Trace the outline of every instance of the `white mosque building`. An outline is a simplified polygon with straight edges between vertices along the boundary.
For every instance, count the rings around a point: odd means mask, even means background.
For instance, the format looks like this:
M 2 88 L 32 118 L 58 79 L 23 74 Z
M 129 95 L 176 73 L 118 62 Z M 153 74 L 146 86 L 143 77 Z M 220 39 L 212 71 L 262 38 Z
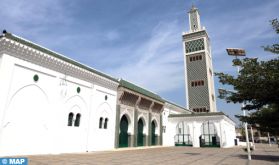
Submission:
M 0 36 L 0 156 L 36 154 L 51 154 L 98 151 L 126 147 L 137 147 L 158 145 L 165 146 L 221 147 L 233 147 L 235 138 L 235 123 L 222 112 L 217 112 L 216 107 L 213 77 L 212 57 L 210 49 L 209 38 L 205 29 L 201 27 L 198 10 L 193 6 L 189 13 L 190 31 L 183 34 L 183 45 L 184 51 L 186 95 L 187 109 L 166 100 L 152 92 L 125 80 L 114 78 L 108 75 L 27 40 L 5 31 Z

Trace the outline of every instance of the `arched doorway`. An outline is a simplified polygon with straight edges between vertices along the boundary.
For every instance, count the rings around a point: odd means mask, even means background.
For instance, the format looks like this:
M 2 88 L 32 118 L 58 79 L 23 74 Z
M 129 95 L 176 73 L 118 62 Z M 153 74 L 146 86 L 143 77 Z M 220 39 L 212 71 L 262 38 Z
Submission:
M 144 146 L 144 136 L 143 132 L 144 124 L 142 119 L 139 119 L 138 123 L 138 127 L 137 140 L 137 146 Z
M 220 138 L 218 137 L 216 129 L 213 123 L 208 121 L 208 122 L 203 123 L 201 127 L 201 136 L 199 137 L 200 143 L 200 147 L 220 147 Z
M 128 125 L 129 123 L 127 118 L 124 114 L 123 117 L 121 119 L 120 123 L 120 127 L 119 142 L 119 147 L 128 147 Z
M 157 138 L 155 132 L 156 128 L 156 124 L 154 120 L 153 120 L 151 124 L 151 145 L 156 145 L 157 143 Z
M 176 129 L 176 134 L 174 138 L 175 138 L 175 146 L 192 146 L 192 141 L 191 139 L 189 126 L 188 124 L 184 122 L 181 122 L 177 124 Z

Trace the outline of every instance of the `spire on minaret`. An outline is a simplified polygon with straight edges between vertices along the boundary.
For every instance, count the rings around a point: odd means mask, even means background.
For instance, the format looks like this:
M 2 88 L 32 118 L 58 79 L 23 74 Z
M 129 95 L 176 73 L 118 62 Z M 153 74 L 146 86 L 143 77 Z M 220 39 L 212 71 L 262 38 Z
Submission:
M 190 32 L 195 32 L 203 29 L 201 29 L 200 17 L 198 9 L 193 5 L 192 6 L 192 7 L 188 13 L 189 13 L 189 18 Z

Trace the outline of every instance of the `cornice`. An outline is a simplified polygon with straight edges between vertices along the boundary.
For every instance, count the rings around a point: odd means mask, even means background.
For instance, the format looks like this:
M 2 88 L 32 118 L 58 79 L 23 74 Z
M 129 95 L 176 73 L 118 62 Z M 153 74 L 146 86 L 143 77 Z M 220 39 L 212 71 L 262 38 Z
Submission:
M 196 39 L 204 37 L 209 38 L 208 34 L 207 34 L 206 30 L 202 30 L 200 31 L 189 33 L 183 33 L 182 35 L 183 41 L 187 41 L 186 40 L 188 41 L 194 39 Z
M 30 62 L 49 69 L 74 77 L 105 87 L 106 87 L 113 90 L 117 90 L 119 83 L 108 78 L 99 75 L 88 70 L 75 65 L 43 52 L 30 47 L 20 43 L 12 40 L 5 37 L 1 37 L 0 40 L 0 52 L 20 59 L 26 61 Z

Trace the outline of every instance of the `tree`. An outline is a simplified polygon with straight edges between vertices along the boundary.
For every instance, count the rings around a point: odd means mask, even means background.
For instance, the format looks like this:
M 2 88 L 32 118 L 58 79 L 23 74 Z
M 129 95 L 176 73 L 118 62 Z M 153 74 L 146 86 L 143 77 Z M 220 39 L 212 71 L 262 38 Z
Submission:
M 249 117 L 245 116 L 236 116 L 242 121 L 246 121 L 251 124 L 255 126 L 256 126 L 256 128 L 262 132 L 269 132 L 274 135 L 279 135 L 279 122 L 278 117 L 279 119 L 279 114 L 278 107 L 274 107 L 277 105 L 270 105 L 266 107 L 261 109 L 260 111 L 257 111 L 253 113 L 251 113 Z
M 279 54 L 279 44 L 274 44 L 271 46 L 265 46 L 264 49 L 265 51 L 269 51 L 276 54 Z M 272 26 L 273 26 L 273 28 L 278 35 L 279 33 L 279 23 L 277 19 L 272 20 L 270 21 Z
M 243 109 L 250 110 L 254 110 L 254 109 L 258 110 L 267 105 L 273 104 L 278 105 L 279 103 L 279 58 L 274 59 L 267 61 L 258 61 L 258 59 L 246 58 L 242 60 L 236 59 L 238 60 L 233 60 L 233 64 L 241 67 L 240 74 L 236 77 L 228 74 L 220 73 L 214 73 L 219 77 L 219 82 L 225 85 L 229 85 L 234 87 L 234 91 L 223 93 L 218 98 L 224 98 L 227 102 L 240 103 L 245 103 Z
M 242 60 L 237 59 L 233 60 L 233 65 L 241 68 L 239 73 L 236 77 L 228 74 L 222 73 L 214 73 L 219 78 L 219 82 L 224 85 L 228 85 L 233 87 L 235 91 L 224 92 L 220 93 L 219 98 L 224 99 L 228 102 L 239 103 L 245 103 L 245 106 L 241 109 L 246 110 L 257 110 L 248 117 L 238 116 L 241 121 L 245 121 L 251 124 L 259 125 L 261 130 L 267 131 L 277 135 L 279 134 L 279 124 L 278 120 L 279 116 L 279 57 L 277 57 L 268 61 L 260 61 L 254 58 L 245 58 Z M 263 47 L 265 51 L 268 51 L 275 54 L 279 54 L 279 43 Z M 277 19 L 271 20 L 271 24 L 276 33 L 279 34 L 279 23 Z

